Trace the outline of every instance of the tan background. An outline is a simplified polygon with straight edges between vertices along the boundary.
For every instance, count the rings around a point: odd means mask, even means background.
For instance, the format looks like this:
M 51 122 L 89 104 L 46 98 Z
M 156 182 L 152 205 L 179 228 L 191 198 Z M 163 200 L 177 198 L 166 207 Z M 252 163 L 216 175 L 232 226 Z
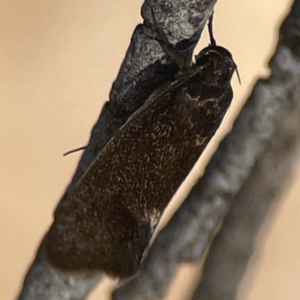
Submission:
M 65 0 L 0 0 L 0 155 L 1 159 L 0 178 L 1 203 L 0 210 L 0 283 L 1 299 L 13 299 L 17 294 L 25 272 L 43 235 L 51 223 L 53 210 L 72 175 L 80 154 L 74 154 L 64 158 L 60 155 L 68 150 L 85 144 L 89 137 L 91 127 L 98 116 L 102 101 L 106 100 L 113 80 L 116 76 L 135 25 L 141 21 L 140 14 L 141 0 L 89 0 L 85 1 Z M 241 105 L 256 77 L 268 73 L 266 65 L 277 39 L 277 29 L 289 6 L 284 0 L 257 0 L 247 1 L 221 0 L 216 7 L 215 34 L 218 42 L 231 50 L 239 67 L 242 80 L 241 87 L 234 78 L 235 99 L 231 112 Z M 259 242 L 260 249 L 254 275 L 248 275 L 241 290 L 240 299 L 257 300 L 290 300 L 299 299 L 300 259 L 300 238 L 299 234 L 300 204 L 298 200 L 300 191 L 300 167 L 295 168 L 294 179 L 283 197 L 282 204 L 276 208 L 273 219 L 266 227 Z M 104 299 L 99 288 L 89 299 Z

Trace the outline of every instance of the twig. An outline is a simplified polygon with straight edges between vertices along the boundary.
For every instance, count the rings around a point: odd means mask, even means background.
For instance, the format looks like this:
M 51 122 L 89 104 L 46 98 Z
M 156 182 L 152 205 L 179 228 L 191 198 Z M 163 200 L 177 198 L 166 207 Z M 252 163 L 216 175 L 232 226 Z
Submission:
M 168 39 L 187 59 L 191 59 L 193 50 L 200 36 L 202 30 L 213 9 L 216 0 L 153 1 L 149 0 L 144 3 L 142 13 L 145 21 L 144 25 L 138 25 L 133 34 L 131 43 L 117 78 L 110 94 L 110 101 L 106 103 L 92 133 L 90 141 L 84 153 L 73 178 L 65 194 L 62 198 L 59 206 L 63 205 L 68 196 L 72 192 L 78 181 L 102 148 L 112 136 L 141 105 L 153 91 L 171 78 L 178 70 L 178 66 L 165 52 L 163 47 L 147 33 L 151 32 L 151 10 L 155 10 L 157 22 L 166 33 Z M 76 275 L 59 272 L 47 264 L 43 257 L 43 242 L 25 280 L 24 286 L 19 299 L 28 299 L 33 300 L 46 299 L 50 300 L 65 299 L 79 300 L 84 298 L 101 277 L 101 274 L 87 274 L 83 272 Z

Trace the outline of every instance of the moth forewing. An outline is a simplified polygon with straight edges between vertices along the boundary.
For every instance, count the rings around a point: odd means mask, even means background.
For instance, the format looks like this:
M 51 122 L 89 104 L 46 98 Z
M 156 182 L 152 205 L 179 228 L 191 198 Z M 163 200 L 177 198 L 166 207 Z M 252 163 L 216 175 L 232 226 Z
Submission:
M 214 45 L 203 49 L 196 58 L 196 63 L 188 69 L 182 71 L 169 82 L 154 92 L 140 109 L 134 113 L 102 150 L 81 179 L 74 191 L 55 212 L 55 220 L 48 234 L 46 242 L 46 257 L 51 264 L 66 271 L 83 270 L 97 271 L 101 270 L 113 276 L 124 278 L 134 275 L 138 270 L 147 249 L 153 233 L 163 211 L 178 188 L 184 180 L 216 131 L 220 124 L 233 96 L 230 81 L 236 66 L 229 51 L 222 47 Z

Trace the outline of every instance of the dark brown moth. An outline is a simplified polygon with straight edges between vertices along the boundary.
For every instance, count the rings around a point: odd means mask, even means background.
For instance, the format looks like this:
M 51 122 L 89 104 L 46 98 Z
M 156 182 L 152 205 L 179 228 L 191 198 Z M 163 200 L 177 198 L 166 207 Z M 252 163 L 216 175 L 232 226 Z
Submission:
M 138 270 L 145 255 L 153 233 L 165 208 L 176 191 L 188 174 L 218 128 L 232 99 L 233 94 L 230 82 L 236 67 L 230 52 L 224 48 L 216 45 L 213 39 L 211 45 L 202 50 L 196 57 L 196 63 L 180 72 L 174 79 L 154 92 L 140 109 L 136 111 L 107 144 L 83 176 L 71 196 L 55 211 L 55 220 L 47 236 L 46 243 L 46 257 L 51 264 L 66 271 L 86 270 L 91 271 L 103 271 L 112 276 L 124 278 L 134 275 Z

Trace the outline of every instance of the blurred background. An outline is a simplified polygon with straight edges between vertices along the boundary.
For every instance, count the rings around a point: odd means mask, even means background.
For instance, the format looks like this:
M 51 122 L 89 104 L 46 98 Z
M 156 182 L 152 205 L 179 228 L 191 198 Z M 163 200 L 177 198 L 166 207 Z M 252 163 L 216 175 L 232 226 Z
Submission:
M 64 152 L 86 144 L 89 138 L 90 131 L 98 116 L 103 102 L 107 100 L 109 92 L 130 41 L 131 34 L 136 25 L 141 22 L 140 11 L 142 0 L 91 0 L 85 1 L 63 0 L 0 0 L 0 162 L 0 187 L 1 195 L 0 218 L 0 281 L 1 299 L 14 299 L 19 291 L 24 276 L 42 237 L 51 224 L 53 211 L 72 176 L 81 153 L 61 157 Z M 216 4 L 214 31 L 218 44 L 230 49 L 238 66 L 242 81 L 241 86 L 235 77 L 233 81 L 235 98 L 219 137 L 227 130 L 258 77 L 268 75 L 267 64 L 277 42 L 278 28 L 289 9 L 291 1 L 254 0 L 246 1 L 223 0 Z M 282 192 L 280 204 L 274 207 L 272 216 L 265 225 L 257 242 L 257 253 L 239 291 L 239 300 L 266 300 L 299 299 L 300 262 L 299 258 L 300 246 L 299 224 L 300 216 L 300 164 L 295 164 L 293 177 L 288 187 Z M 103 285 L 93 292 L 89 299 L 106 299 Z M 206 29 L 198 49 L 203 48 L 208 42 Z M 170 292 L 167 299 L 175 299 L 174 293 Z M 182 290 L 179 280 L 176 288 Z M 190 267 L 186 274 L 194 272 Z M 113 284 L 106 279 L 107 286 Z

